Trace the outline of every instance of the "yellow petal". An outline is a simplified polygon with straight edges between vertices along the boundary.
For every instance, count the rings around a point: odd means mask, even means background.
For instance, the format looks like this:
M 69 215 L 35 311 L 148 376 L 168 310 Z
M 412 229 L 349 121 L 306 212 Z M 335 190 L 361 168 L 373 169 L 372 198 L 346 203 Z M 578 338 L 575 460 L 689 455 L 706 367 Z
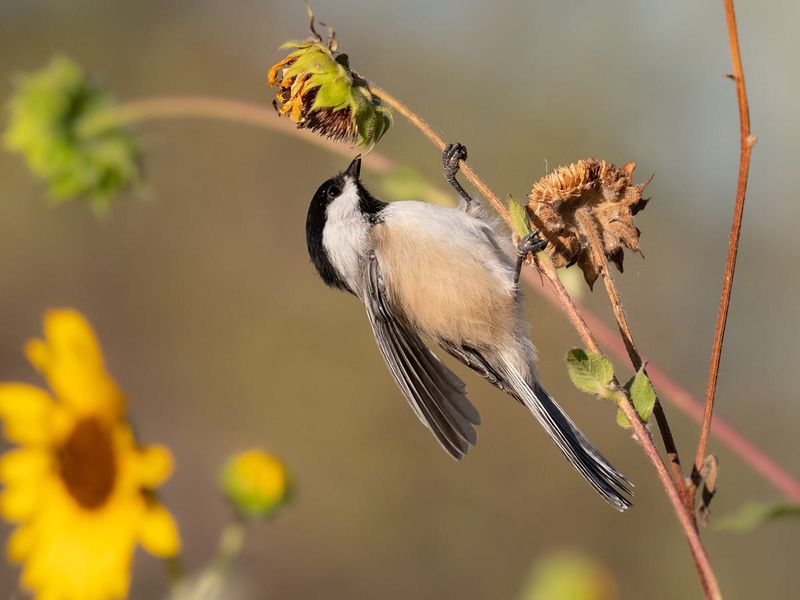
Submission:
M 26 346 L 26 354 L 33 365 L 44 374 L 57 397 L 68 406 L 80 413 L 102 413 L 114 416 L 121 414 L 124 407 L 124 399 L 112 378 L 106 372 L 101 350 L 95 334 L 87 320 L 77 311 L 70 309 L 49 310 L 44 317 L 45 340 L 31 340 Z
M 272 86 L 277 82 L 278 72 L 283 68 L 295 62 L 296 57 L 289 55 L 271 67 L 268 72 L 267 79 L 268 84 Z
M 51 432 L 49 426 L 54 404 L 48 393 L 37 387 L 21 383 L 0 384 L 0 418 L 4 423 L 4 432 L 7 439 L 12 442 L 20 444 L 40 444 L 45 442 L 49 439 Z
M 25 560 L 32 550 L 35 540 L 35 531 L 33 527 L 29 526 L 20 526 L 13 532 L 9 538 L 6 549 L 6 553 L 9 561 L 13 563 L 19 563 Z
M 19 448 L 10 451 L 0 456 L 0 480 L 7 482 L 12 482 L 32 479 L 35 481 L 40 480 L 42 476 L 50 475 L 47 471 L 51 464 L 50 456 L 44 449 Z
M 18 484 L 12 486 L 6 487 L 0 495 L 0 515 L 6 520 L 12 522 L 21 522 L 31 517 L 35 512 L 40 502 L 41 496 L 41 486 L 25 485 Z
M 164 558 L 176 556 L 180 552 L 181 543 L 177 525 L 171 514 L 161 505 L 154 502 L 148 509 L 144 516 L 140 533 L 140 542 L 144 549 L 156 556 Z
M 137 471 L 139 487 L 150 489 L 155 489 L 168 479 L 172 472 L 173 468 L 173 461 L 171 453 L 165 446 L 157 445 L 152 445 L 141 449 L 139 453 L 136 467 Z
M 48 344 L 56 355 L 73 358 L 88 368 L 103 369 L 104 365 L 101 350 L 95 334 L 87 320 L 77 311 L 72 309 L 47 310 L 44 319 L 44 329 Z

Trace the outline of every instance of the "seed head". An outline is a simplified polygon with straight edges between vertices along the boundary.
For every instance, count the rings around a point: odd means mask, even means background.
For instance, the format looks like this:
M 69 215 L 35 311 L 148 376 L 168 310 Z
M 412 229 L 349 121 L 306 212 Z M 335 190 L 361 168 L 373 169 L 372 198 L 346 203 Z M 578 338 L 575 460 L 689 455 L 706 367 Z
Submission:
M 300 128 L 307 128 L 322 136 L 337 140 L 344 140 L 361 147 L 372 148 L 392 124 L 391 111 L 372 93 L 367 82 L 350 68 L 347 55 L 338 52 L 338 46 L 333 31 L 329 30 L 329 38 L 326 44 L 313 28 L 313 15 L 311 15 L 312 31 L 314 37 L 308 40 L 288 42 L 280 47 L 295 49 L 283 59 L 270 68 L 267 78 L 268 85 L 278 88 L 273 105 L 280 115 L 286 115 Z
M 533 184 L 527 207 L 533 225 L 540 228 L 542 234 L 549 243 L 547 248 L 557 268 L 577 263 L 582 270 L 587 284 L 592 287 L 602 268 L 593 258 L 590 245 L 592 239 L 597 239 L 607 259 L 623 271 L 624 247 L 639 253 L 639 229 L 634 225 L 633 216 L 645 207 L 649 199 L 642 199 L 642 193 L 649 181 L 638 185 L 633 185 L 632 178 L 636 163 L 630 162 L 617 169 L 613 164 L 589 158 L 558 168 Z

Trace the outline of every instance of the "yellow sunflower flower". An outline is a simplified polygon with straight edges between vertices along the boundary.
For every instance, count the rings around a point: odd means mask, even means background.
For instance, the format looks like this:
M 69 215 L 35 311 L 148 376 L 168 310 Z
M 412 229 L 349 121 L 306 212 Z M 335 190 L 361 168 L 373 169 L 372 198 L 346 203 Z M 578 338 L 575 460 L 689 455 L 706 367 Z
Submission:
M 30 362 L 47 380 L 53 393 L 24 383 L 0 384 L 0 414 L 6 439 L 19 446 L 0 457 L 0 482 L 5 486 L 0 497 L 0 517 L 18 525 L 8 542 L 7 555 L 12 562 L 24 564 L 20 583 L 38 598 L 50 600 L 102 600 L 127 596 L 133 552 L 137 544 L 159 557 L 173 557 L 181 550 L 177 527 L 170 513 L 156 501 L 153 491 L 169 477 L 173 466 L 170 452 L 162 446 L 141 447 L 124 418 L 125 398 L 106 370 L 99 344 L 86 318 L 74 310 L 53 310 L 46 313 L 44 320 L 45 340 L 31 340 L 25 347 Z

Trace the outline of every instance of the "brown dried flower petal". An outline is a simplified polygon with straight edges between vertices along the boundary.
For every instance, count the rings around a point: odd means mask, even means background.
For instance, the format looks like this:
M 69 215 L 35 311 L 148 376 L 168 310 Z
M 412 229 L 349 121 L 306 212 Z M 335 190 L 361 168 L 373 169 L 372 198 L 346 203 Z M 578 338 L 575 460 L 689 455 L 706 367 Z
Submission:
M 547 248 L 557 268 L 577 264 L 582 270 L 587 283 L 591 288 L 603 268 L 593 257 L 589 240 L 596 239 L 607 259 L 623 271 L 624 247 L 640 253 L 639 232 L 633 221 L 633 216 L 646 206 L 648 200 L 642 198 L 642 193 L 649 181 L 638 185 L 633 185 L 632 178 L 635 163 L 627 163 L 618 169 L 613 164 L 593 159 L 586 159 L 556 169 L 535 182 L 529 197 L 528 208 L 532 223 L 541 229 L 542 234 L 549 243 Z

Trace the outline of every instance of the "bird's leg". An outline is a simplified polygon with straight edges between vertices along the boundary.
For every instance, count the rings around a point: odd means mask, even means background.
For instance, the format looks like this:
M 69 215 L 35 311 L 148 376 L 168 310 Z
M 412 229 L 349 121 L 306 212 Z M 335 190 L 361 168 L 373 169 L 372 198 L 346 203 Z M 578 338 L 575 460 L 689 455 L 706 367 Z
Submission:
M 526 259 L 529 253 L 535 253 L 542 250 L 547 246 L 548 241 L 541 237 L 540 228 L 535 228 L 521 239 L 517 247 L 517 257 L 514 282 L 518 284 L 523 263 Z
M 467 159 L 467 150 L 465 146 L 459 143 L 450 143 L 444 148 L 442 159 L 444 173 L 445 177 L 450 184 L 457 192 L 464 203 L 463 208 L 470 207 L 473 202 L 472 198 L 455 178 L 460 166 L 460 161 Z

